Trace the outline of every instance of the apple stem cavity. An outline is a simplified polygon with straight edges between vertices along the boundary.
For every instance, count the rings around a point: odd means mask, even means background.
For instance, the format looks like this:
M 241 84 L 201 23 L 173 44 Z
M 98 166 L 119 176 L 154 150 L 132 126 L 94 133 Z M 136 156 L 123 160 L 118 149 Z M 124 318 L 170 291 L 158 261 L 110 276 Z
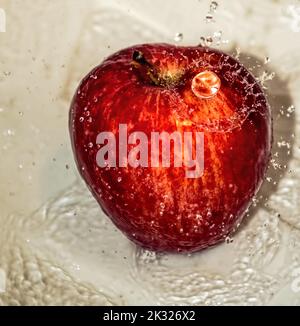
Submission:
M 162 84 L 160 77 L 159 78 L 158 73 L 154 66 L 147 61 L 144 55 L 141 51 L 135 51 L 133 52 L 132 61 L 133 59 L 132 64 L 135 68 L 140 70 L 141 74 L 146 73 L 146 74 L 150 79 L 151 83 L 155 85 L 156 86 L 161 86 Z

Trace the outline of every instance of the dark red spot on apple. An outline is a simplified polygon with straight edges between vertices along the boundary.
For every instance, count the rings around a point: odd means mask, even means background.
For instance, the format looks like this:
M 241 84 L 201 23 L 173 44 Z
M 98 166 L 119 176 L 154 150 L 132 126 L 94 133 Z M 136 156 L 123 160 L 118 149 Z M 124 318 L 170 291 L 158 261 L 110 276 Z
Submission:
M 103 210 L 120 229 L 134 242 L 146 248 L 161 251 L 196 251 L 215 244 L 222 240 L 238 226 L 263 180 L 269 160 L 271 145 L 271 116 L 269 107 L 262 89 L 253 76 L 237 60 L 222 52 L 204 47 L 180 47 L 164 44 L 146 44 L 128 48 L 112 55 L 87 75 L 82 81 L 72 101 L 70 113 L 70 132 L 74 154 L 80 173 Z M 129 167 L 101 168 L 97 165 L 96 158 L 99 148 L 96 144 L 97 135 L 106 130 L 118 135 L 119 124 L 127 124 L 129 133 L 141 131 L 150 136 L 151 131 L 163 132 L 204 132 L 204 172 L 200 178 L 186 178 L 186 167 Z M 172 148 L 172 158 L 176 154 Z

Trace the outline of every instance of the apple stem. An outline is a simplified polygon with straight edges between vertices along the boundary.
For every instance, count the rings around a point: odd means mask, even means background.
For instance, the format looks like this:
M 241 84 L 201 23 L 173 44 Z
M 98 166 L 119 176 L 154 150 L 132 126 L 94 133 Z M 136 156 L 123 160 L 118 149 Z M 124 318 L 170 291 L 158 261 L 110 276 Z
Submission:
M 143 53 L 140 51 L 135 50 L 133 53 L 132 60 L 132 64 L 136 69 L 146 68 L 146 73 L 149 77 L 152 83 L 157 86 L 161 85 L 161 81 L 158 75 L 157 71 L 154 66 L 147 61 Z

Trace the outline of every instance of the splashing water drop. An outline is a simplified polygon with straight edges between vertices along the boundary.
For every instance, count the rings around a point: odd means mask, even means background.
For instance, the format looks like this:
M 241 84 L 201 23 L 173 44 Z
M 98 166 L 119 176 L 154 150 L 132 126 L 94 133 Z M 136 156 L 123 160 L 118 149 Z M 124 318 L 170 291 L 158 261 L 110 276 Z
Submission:
M 215 21 L 213 19 L 213 15 L 211 14 L 207 14 L 205 19 L 206 23 L 209 23 Z
M 296 106 L 292 105 L 288 107 L 287 110 L 288 113 L 292 113 L 295 112 L 295 107 Z
M 210 5 L 210 12 L 216 12 L 216 11 L 218 7 L 218 3 L 216 1 L 212 1 Z
M 209 36 L 205 37 L 201 36 L 203 37 L 200 37 L 200 46 L 204 47 L 208 47 L 212 45 L 213 41 L 213 37 Z
M 271 81 L 275 76 L 275 72 L 272 72 L 270 73 L 266 71 L 264 71 L 261 76 L 260 75 L 257 79 L 259 83 L 260 82 L 261 85 L 263 89 L 267 89 L 266 85 L 264 84 L 268 81 Z
M 183 39 L 183 34 L 181 33 L 176 33 L 175 38 L 174 36 L 174 41 L 177 42 L 181 42 Z
M 222 32 L 223 31 L 218 31 L 213 33 L 213 38 L 216 46 L 219 46 L 221 44 Z

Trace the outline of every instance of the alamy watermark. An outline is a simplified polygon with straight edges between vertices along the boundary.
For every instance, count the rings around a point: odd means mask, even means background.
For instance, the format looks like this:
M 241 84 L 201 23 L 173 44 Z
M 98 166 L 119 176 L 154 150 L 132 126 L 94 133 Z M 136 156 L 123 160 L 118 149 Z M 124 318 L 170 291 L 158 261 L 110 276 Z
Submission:
M 2 33 L 6 32 L 6 14 L 4 9 L 0 8 L 0 34 L 2 31 Z
M 100 132 L 96 140 L 97 145 L 103 145 L 98 151 L 96 157 L 97 165 L 102 168 L 109 167 L 131 167 L 135 168 L 140 167 L 165 168 L 172 167 L 176 168 L 185 167 L 185 174 L 187 178 L 198 178 L 202 176 L 204 169 L 204 132 L 183 132 L 175 131 L 172 133 L 151 131 L 150 139 L 143 131 L 135 131 L 128 135 L 128 128 L 126 124 L 119 124 L 118 136 L 111 132 Z M 128 152 L 129 145 L 131 147 Z

